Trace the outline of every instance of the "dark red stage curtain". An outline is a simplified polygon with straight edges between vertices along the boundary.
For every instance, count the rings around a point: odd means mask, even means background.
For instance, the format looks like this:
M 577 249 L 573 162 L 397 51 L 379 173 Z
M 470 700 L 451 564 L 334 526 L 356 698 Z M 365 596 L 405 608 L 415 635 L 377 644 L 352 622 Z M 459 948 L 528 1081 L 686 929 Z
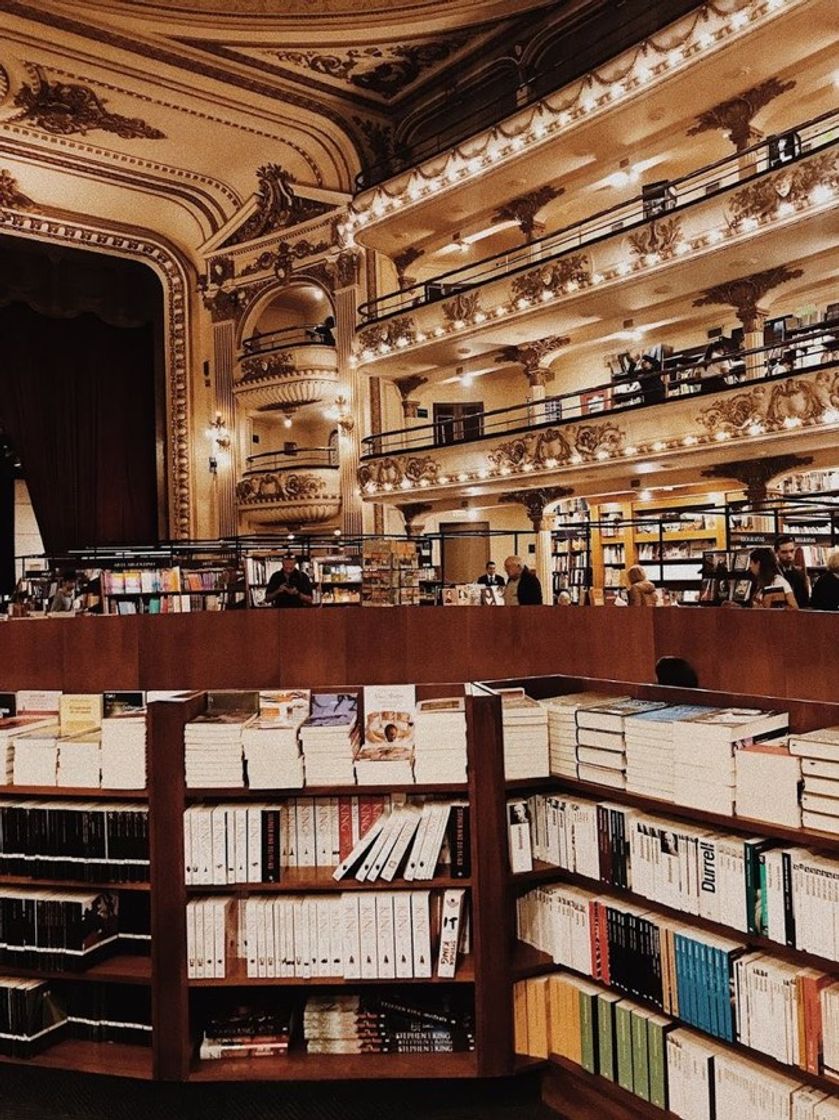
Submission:
M 0 426 L 19 456 L 47 553 L 94 545 L 154 541 L 157 535 L 157 492 L 155 467 L 154 359 L 152 326 L 115 327 L 88 313 L 71 318 L 49 318 L 16 301 L 0 308 Z

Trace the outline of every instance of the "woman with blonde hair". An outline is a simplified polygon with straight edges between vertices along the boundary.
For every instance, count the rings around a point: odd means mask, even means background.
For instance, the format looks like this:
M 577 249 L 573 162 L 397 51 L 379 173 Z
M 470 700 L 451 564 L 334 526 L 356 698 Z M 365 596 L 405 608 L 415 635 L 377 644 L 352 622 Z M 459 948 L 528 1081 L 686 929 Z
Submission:
M 646 570 L 640 565 L 633 565 L 626 571 L 629 582 L 628 597 L 630 606 L 656 606 L 657 596 L 655 585 L 647 578 Z

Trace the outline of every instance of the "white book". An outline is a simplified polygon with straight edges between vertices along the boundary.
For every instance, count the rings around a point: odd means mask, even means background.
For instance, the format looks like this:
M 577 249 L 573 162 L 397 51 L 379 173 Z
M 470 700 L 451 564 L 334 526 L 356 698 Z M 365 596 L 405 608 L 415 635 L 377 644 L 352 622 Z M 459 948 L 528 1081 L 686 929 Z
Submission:
M 430 817 L 429 823 L 422 849 L 420 850 L 418 863 L 415 873 L 415 879 L 425 880 L 433 878 L 441 851 L 449 818 L 451 806 L 449 802 L 434 801 L 428 806 Z
M 799 758 L 789 753 L 785 743 L 777 746 L 764 743 L 750 746 L 736 751 L 736 789 L 735 802 L 737 815 L 793 828 L 800 828 L 799 790 L 801 779 L 801 766 Z
M 373 881 L 379 878 L 401 833 L 404 820 L 401 809 L 394 809 L 391 813 L 388 823 L 382 834 L 383 841 L 376 854 L 367 876 L 367 881 Z
M 316 867 L 315 805 L 314 798 L 303 797 L 296 800 L 297 843 L 297 867 Z
M 419 864 L 419 858 L 430 823 L 430 818 L 428 812 L 423 812 L 420 819 L 419 825 L 414 835 L 414 839 L 403 874 L 404 880 L 411 881 L 416 878 L 416 870 Z
M 376 925 L 376 905 L 374 892 L 359 892 L 359 934 L 361 961 L 361 979 L 378 979 L 378 945 Z
M 419 825 L 421 817 L 420 811 L 412 807 L 406 807 L 402 814 L 402 824 L 397 838 L 381 874 L 382 881 L 392 882 L 398 870 L 407 853 L 409 847 Z
M 195 914 L 195 902 L 191 901 L 187 903 L 186 912 L 187 967 L 188 978 L 193 979 L 197 977 L 196 951 Z
M 246 809 L 247 850 L 247 866 L 246 881 L 250 883 L 259 883 L 263 881 L 262 862 L 262 812 L 268 806 L 252 805 Z
M 202 885 L 209 885 L 213 883 L 213 851 L 211 827 L 212 823 L 212 808 L 205 806 L 200 806 L 195 808 L 198 829 L 197 836 L 197 847 L 198 865 L 197 882 Z
M 247 977 L 258 977 L 258 937 L 257 914 L 257 900 L 249 897 L 245 902 L 245 917 L 246 923 L 245 930 L 247 961 Z
M 235 845 L 235 858 L 236 862 L 235 877 L 235 883 L 244 883 L 248 882 L 247 817 L 247 808 L 237 806 L 234 811 Z
M 361 979 L 361 955 L 359 906 L 360 892 L 343 892 L 340 897 L 341 909 L 341 919 L 343 934 L 343 943 L 342 960 L 343 974 L 346 979 Z
M 832 815 L 827 815 L 814 811 L 806 810 L 802 812 L 802 824 L 805 829 L 827 832 L 835 834 L 839 834 L 839 817 Z
M 343 949 L 342 905 L 340 896 L 329 897 L 330 952 L 330 975 L 340 977 L 345 976 Z
M 331 955 L 331 932 L 330 897 L 323 895 L 318 895 L 312 899 L 316 923 L 316 930 L 315 947 L 313 957 L 313 977 L 326 977 L 333 976 Z
M 224 885 L 228 882 L 227 877 L 227 809 L 222 805 L 216 805 L 211 809 L 210 824 L 212 851 L 212 884 L 217 885 Z
M 194 816 L 194 808 L 190 807 L 184 811 L 183 824 L 184 863 L 185 873 L 185 883 L 191 886 L 195 881 L 195 875 L 193 865 L 192 842 L 192 823 Z
M 204 925 L 204 904 L 205 900 L 196 900 L 194 904 L 195 918 L 195 947 L 196 977 L 200 979 L 206 977 Z
M 314 823 L 316 847 L 315 854 L 315 866 L 322 867 L 327 867 L 336 865 L 332 861 L 332 806 L 329 798 L 318 798 L 314 803 L 314 812 L 315 816 Z
M 430 917 L 429 907 L 430 897 L 429 891 L 411 891 L 412 924 L 414 957 L 414 975 L 418 978 L 430 978 L 432 974 Z
M 236 883 L 236 845 L 235 806 L 230 806 L 225 808 L 225 833 L 226 839 L 225 843 L 226 849 L 226 883 L 231 884 Z
M 463 887 L 445 890 L 442 902 L 441 927 L 438 954 L 437 976 L 443 978 L 451 978 L 455 977 L 465 895 Z
M 531 839 L 531 828 L 528 802 L 521 800 L 507 802 L 508 832 L 508 843 L 511 872 L 516 873 L 526 872 L 532 870 L 533 865 Z
M 414 977 L 412 913 L 410 891 L 393 891 L 394 930 L 395 974 L 398 979 Z
M 393 979 L 396 975 L 395 933 L 394 922 L 394 892 L 377 891 L 375 897 L 377 948 L 377 971 L 379 979 Z
M 265 899 L 265 940 L 266 978 L 276 978 L 278 974 L 277 964 L 276 924 L 275 919 L 276 899 Z
M 349 855 L 333 872 L 333 878 L 337 881 L 345 877 L 375 841 L 389 818 L 382 813 L 364 835 L 359 838 Z
M 384 823 L 372 845 L 368 850 L 355 874 L 355 878 L 359 881 L 364 881 L 369 878 L 380 852 L 387 846 L 389 838 L 394 838 L 394 828 L 398 828 L 398 820 L 394 821 L 394 813 L 385 813 Z
M 311 896 L 306 899 L 306 912 L 308 920 L 308 931 L 309 939 L 308 943 L 309 955 L 309 976 L 314 977 L 318 976 L 319 966 L 319 940 L 317 896 Z

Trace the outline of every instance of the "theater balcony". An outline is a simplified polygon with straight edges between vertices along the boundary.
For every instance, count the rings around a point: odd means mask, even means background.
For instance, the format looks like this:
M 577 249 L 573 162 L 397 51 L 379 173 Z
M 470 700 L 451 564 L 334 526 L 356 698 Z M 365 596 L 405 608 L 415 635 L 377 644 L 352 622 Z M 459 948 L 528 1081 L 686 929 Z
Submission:
M 617 166 L 621 156 L 648 149 L 664 137 L 683 136 L 699 114 L 764 83 L 798 78 L 816 82 L 821 65 L 836 68 L 830 59 L 835 12 L 834 0 L 745 0 L 735 6 L 710 4 L 692 12 L 598 68 L 452 147 L 357 194 L 343 235 L 390 257 L 458 226 L 459 216 L 492 212 L 524 189 L 532 191 L 549 184 L 562 183 L 566 203 L 596 167 Z M 701 148 L 704 138 L 700 134 L 693 146 Z M 825 35 L 813 35 L 814 28 L 825 28 Z
M 334 343 L 322 342 L 318 327 L 294 326 L 245 339 L 239 359 L 234 391 L 238 408 L 248 414 L 271 412 L 293 412 L 301 408 L 334 397 L 337 380 L 337 359 Z
M 839 322 L 834 328 L 821 327 L 799 333 L 793 350 L 782 345 L 738 352 L 712 380 L 704 361 L 692 368 L 681 366 L 653 377 L 602 385 L 537 401 L 469 416 L 456 423 L 445 421 L 377 434 L 366 439 L 358 479 L 363 499 L 396 503 L 426 501 L 462 503 L 462 498 L 489 498 L 525 488 L 561 486 L 580 496 L 627 489 L 641 476 L 648 487 L 693 481 L 704 473 L 716 478 L 742 479 L 744 463 L 794 454 L 816 463 L 834 461 L 839 427 Z
M 239 515 L 254 527 L 278 525 L 300 527 L 320 525 L 338 516 L 341 506 L 338 462 L 334 448 L 300 448 L 293 451 L 275 451 L 252 456 L 247 459 L 246 468 L 236 487 L 236 496 Z
M 355 343 L 355 360 L 366 373 L 384 377 L 433 376 L 436 370 L 551 335 L 571 336 L 576 344 L 619 330 L 624 319 L 638 317 L 640 309 L 654 319 L 665 320 L 676 305 L 755 269 L 768 270 L 794 262 L 804 268 L 809 283 L 821 283 L 833 276 L 836 213 L 839 206 L 839 113 L 833 110 L 795 128 L 796 148 L 793 156 L 780 158 L 770 142 L 764 142 L 667 184 L 659 198 L 639 196 L 532 243 L 449 272 L 415 287 L 383 296 L 363 306 Z

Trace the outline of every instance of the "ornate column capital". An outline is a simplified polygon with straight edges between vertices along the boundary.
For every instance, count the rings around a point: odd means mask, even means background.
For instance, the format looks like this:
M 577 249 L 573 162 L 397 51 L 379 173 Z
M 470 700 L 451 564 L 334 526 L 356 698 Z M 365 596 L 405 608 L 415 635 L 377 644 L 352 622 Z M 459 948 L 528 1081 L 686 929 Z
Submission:
M 499 501 L 503 503 L 513 502 L 523 505 L 535 532 L 539 531 L 542 526 L 545 507 L 553 501 L 572 495 L 574 491 L 572 487 L 556 486 L 516 490 L 503 493 L 499 497 Z
M 532 240 L 536 224 L 536 215 L 547 203 L 561 196 L 564 192 L 564 188 L 545 185 L 511 200 L 493 214 L 493 221 L 502 221 L 513 220 L 517 222 L 521 231 L 528 241 Z
M 734 307 L 745 331 L 750 332 L 756 329 L 756 324 L 763 313 L 759 307 L 759 303 L 772 289 L 803 275 L 803 269 L 791 269 L 784 265 L 734 280 L 726 282 L 704 290 L 703 295 L 692 303 L 694 307 L 717 304 L 726 304 Z
M 695 123 L 688 131 L 688 135 L 695 135 L 704 131 L 719 129 L 725 132 L 738 151 L 744 151 L 761 136 L 752 126 L 752 121 L 759 110 L 784 93 L 797 86 L 794 78 L 786 81 L 773 77 L 740 93 L 734 97 L 715 105 L 698 116 Z
M 771 479 L 781 474 L 810 465 L 813 461 L 812 456 L 801 456 L 794 454 L 781 455 L 720 463 L 702 471 L 702 476 L 710 478 L 734 478 L 744 484 L 749 502 L 756 503 L 766 500 L 768 484 Z
M 430 503 L 402 503 L 396 507 L 402 515 L 405 523 L 406 535 L 410 538 L 420 535 L 424 527 L 424 520 L 433 507 Z
M 553 355 L 570 341 L 569 337 L 553 335 L 544 337 L 524 344 L 505 347 L 497 352 L 497 359 L 502 362 L 520 364 L 531 387 L 544 386 L 547 374 L 546 359 Z
M 397 278 L 400 289 L 412 287 L 415 282 L 415 278 L 407 274 L 407 269 L 423 255 L 424 251 L 413 246 L 409 246 L 404 250 L 396 255 L 392 258 L 397 274 Z
M 428 378 L 418 375 L 411 375 L 395 379 L 394 383 L 400 394 L 402 403 L 403 415 L 406 419 L 416 418 L 420 402 L 409 400 L 411 394 L 427 382 Z

